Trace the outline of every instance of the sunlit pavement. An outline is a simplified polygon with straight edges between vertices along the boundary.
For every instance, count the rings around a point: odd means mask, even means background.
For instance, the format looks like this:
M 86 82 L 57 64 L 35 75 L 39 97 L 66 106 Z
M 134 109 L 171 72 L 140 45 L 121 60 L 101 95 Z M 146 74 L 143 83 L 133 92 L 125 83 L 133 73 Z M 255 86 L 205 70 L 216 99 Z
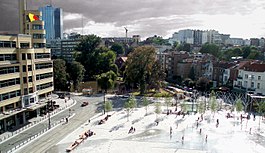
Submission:
M 99 120 L 105 117 L 100 114 L 91 119 L 91 123 L 86 123 L 66 137 L 56 145 L 56 149 L 52 148 L 49 152 L 54 152 L 51 150 L 56 150 L 56 152 L 65 152 L 65 149 L 75 141 L 85 130 L 90 129 L 97 134 L 91 137 L 90 137 L 77 147 L 73 152 L 108 153 L 133 153 L 138 152 L 142 153 L 159 152 L 194 153 L 192 152 L 201 153 L 207 152 L 216 153 L 253 153 L 265 153 L 264 121 L 261 122 L 261 130 L 258 130 L 259 117 L 258 116 L 254 122 L 252 117 L 250 120 L 243 119 L 242 125 L 240 119 L 240 114 L 235 113 L 236 117 L 227 119 L 226 116 L 227 112 L 220 112 L 213 114 L 207 112 L 204 116 L 203 122 L 199 120 L 197 128 L 197 119 L 201 114 L 191 115 L 187 115 L 183 118 L 174 114 L 167 115 L 161 114 L 157 116 L 161 120 L 157 126 L 156 125 L 155 120 L 157 115 L 153 113 L 155 108 L 149 106 L 148 111 L 149 115 L 145 116 L 145 108 L 136 108 L 129 118 L 129 123 L 127 120 L 127 115 L 124 110 L 116 112 L 108 112 L 112 115 L 105 124 L 99 125 L 97 124 Z M 136 131 L 132 134 L 127 134 L 131 126 L 135 127 Z M 217 118 L 220 126 L 216 127 Z M 172 134 L 170 137 L 170 127 L 172 127 Z M 182 136 L 184 139 L 182 142 Z M 164 107 L 163 110 L 167 108 Z

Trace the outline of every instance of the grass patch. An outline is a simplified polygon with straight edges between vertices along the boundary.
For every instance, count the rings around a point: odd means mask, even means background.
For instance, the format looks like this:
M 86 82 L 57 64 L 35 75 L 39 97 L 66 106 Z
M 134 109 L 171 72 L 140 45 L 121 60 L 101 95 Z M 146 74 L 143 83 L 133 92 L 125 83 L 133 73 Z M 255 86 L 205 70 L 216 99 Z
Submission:
M 159 89 L 161 90 L 158 92 L 154 90 L 152 90 L 146 91 L 148 92 L 143 95 L 146 97 L 173 97 L 173 95 L 172 94 L 168 92 L 163 89 Z M 139 91 L 137 91 L 135 92 L 130 93 L 135 96 L 142 96 Z

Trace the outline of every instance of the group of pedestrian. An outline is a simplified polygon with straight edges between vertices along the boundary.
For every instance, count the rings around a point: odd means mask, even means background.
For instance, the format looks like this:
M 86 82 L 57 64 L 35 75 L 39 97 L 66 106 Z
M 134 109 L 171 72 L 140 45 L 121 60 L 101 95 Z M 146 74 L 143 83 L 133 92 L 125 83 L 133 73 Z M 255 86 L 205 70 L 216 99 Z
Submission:
M 130 133 L 134 133 L 135 131 L 135 129 L 132 125 L 131 128 L 129 130 L 128 135 Z

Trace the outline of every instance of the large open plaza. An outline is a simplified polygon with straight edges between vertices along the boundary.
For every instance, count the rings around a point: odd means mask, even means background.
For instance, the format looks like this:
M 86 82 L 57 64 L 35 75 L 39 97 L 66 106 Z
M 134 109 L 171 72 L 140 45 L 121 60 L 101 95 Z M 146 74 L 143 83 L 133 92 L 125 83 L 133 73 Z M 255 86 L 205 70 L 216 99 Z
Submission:
M 78 153 L 86 152 L 95 153 L 133 153 L 137 152 L 142 153 L 158 152 L 169 153 L 194 153 L 192 152 L 201 153 L 235 153 L 239 152 L 244 153 L 249 153 L 253 152 L 260 153 L 265 153 L 265 147 L 264 120 L 261 120 L 261 130 L 259 130 L 259 116 L 254 121 L 253 116 L 248 120 L 243 118 L 241 124 L 240 113 L 231 112 L 236 117 L 232 118 L 226 118 L 227 112 L 225 111 L 220 111 L 214 114 L 208 111 L 204 114 L 202 119 L 200 114 L 190 115 L 177 115 L 173 113 L 166 115 L 166 107 L 162 107 L 162 114 L 154 114 L 155 107 L 149 106 L 147 110 L 147 116 L 145 108 L 135 108 L 129 117 L 129 122 L 128 119 L 127 112 L 123 110 L 108 112 L 108 115 L 112 115 L 103 124 L 99 125 L 99 121 L 105 118 L 107 114 L 104 115 L 101 113 L 95 116 L 85 123 L 80 127 L 68 135 L 56 145 L 47 152 L 65 152 L 79 137 L 85 131 L 90 130 L 94 132 L 95 134 L 87 138 L 75 148 L 71 152 Z M 129 133 L 131 127 L 136 128 Z M 169 106 L 169 109 L 174 110 L 175 108 Z M 220 125 L 216 126 L 217 119 Z

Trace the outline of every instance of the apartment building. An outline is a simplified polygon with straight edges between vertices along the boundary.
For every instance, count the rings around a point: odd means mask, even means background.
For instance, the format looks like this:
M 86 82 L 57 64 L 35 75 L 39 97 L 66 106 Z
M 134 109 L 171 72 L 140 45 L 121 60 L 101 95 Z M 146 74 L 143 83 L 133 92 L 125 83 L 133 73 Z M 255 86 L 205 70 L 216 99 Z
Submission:
M 20 35 L 0 35 L 0 133 L 4 132 L 22 124 L 26 124 L 27 120 L 38 115 L 45 110 L 46 103 L 41 101 L 42 97 L 47 97 L 53 90 L 53 66 L 50 55 L 50 50 L 43 48 L 32 48 L 32 37 L 29 35 L 18 34 Z
M 264 63 L 260 63 L 252 62 L 249 64 L 245 64 L 240 70 L 239 68 L 238 76 L 235 82 L 234 83 L 234 88 L 237 89 L 242 90 L 240 91 L 245 92 L 258 95 L 265 95 L 265 65 Z

